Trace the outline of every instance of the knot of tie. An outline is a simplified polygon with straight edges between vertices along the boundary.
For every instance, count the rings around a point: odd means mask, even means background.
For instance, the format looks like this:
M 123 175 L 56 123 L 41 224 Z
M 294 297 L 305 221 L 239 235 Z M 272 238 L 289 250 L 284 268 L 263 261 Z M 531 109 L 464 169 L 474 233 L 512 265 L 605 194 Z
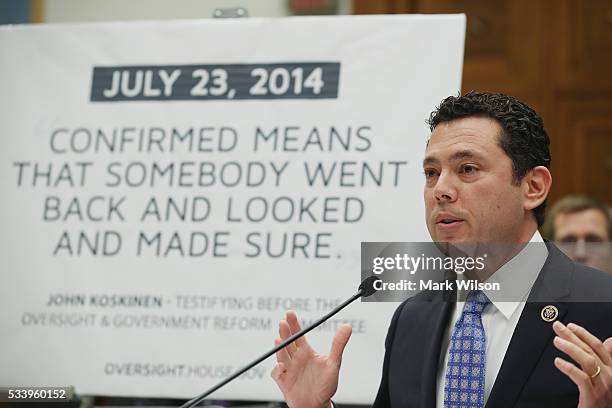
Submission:
M 463 312 L 466 313 L 471 313 L 481 315 L 484 309 L 490 302 L 488 298 L 485 293 L 479 290 L 480 291 L 473 291 L 468 294 L 465 304 Z

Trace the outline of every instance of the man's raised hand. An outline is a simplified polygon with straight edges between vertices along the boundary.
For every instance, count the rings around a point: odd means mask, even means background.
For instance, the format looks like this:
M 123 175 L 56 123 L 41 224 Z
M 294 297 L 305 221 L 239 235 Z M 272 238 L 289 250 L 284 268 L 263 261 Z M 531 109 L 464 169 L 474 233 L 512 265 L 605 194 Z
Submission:
M 607 408 L 612 407 L 612 338 L 608 338 L 603 342 L 582 327 L 572 323 L 566 326 L 558 321 L 553 324 L 553 329 L 557 335 L 553 341 L 556 348 L 570 356 L 579 366 L 573 364 L 559 357 L 555 358 L 555 366 L 575 383 L 579 391 L 579 401 L 578 408 Z
M 344 324 L 337 331 L 334 337 L 329 355 L 321 355 L 311 348 L 305 337 L 301 337 L 276 353 L 277 363 L 271 374 L 281 391 L 287 404 L 291 408 L 316 408 L 329 407 L 331 403 L 331 398 L 335 394 L 338 384 L 339 373 L 343 352 L 352 332 L 351 325 Z M 292 311 L 287 311 L 285 320 L 280 320 L 279 329 L 280 338 L 275 340 L 276 345 L 301 330 L 296 313 Z

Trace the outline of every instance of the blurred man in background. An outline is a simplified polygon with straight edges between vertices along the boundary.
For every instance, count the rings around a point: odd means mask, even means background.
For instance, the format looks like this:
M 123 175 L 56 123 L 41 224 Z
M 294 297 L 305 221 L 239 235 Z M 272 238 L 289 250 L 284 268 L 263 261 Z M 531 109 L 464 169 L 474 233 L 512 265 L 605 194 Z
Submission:
M 612 220 L 609 210 L 606 205 L 594 199 L 582 196 L 566 196 L 555 204 L 550 210 L 543 228 L 543 235 L 550 240 L 556 241 L 564 252 L 574 260 L 597 269 L 612 272 L 612 267 L 610 259 L 612 231 Z

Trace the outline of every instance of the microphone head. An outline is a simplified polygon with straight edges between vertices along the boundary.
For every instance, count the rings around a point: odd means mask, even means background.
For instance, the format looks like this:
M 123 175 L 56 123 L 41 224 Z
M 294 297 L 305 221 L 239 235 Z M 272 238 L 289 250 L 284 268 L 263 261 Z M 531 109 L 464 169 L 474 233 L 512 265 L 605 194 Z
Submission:
M 381 279 L 376 276 L 372 275 L 362 281 L 359 287 L 359 291 L 363 294 L 361 294 L 362 297 L 366 297 L 370 296 L 376 292 L 378 290 L 374 287 L 374 283 L 381 280 Z

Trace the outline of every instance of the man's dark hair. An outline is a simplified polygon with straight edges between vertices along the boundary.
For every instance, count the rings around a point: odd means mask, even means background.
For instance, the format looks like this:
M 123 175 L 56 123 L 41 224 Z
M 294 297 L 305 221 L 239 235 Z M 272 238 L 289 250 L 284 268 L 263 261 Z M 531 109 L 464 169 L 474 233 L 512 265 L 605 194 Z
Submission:
M 462 96 L 451 96 L 444 99 L 438 107 L 431 113 L 427 122 L 432 132 L 438 124 L 466 117 L 485 117 L 494 119 L 501 125 L 502 132 L 499 138 L 500 146 L 512 161 L 514 183 L 518 185 L 529 170 L 537 166 L 544 166 L 549 168 L 551 160 L 549 149 L 550 140 L 544 128 L 543 121 L 535 111 L 525 104 L 510 96 L 498 93 L 476 92 L 472 91 Z M 532 211 L 539 227 L 543 224 L 546 204 L 546 200 Z

